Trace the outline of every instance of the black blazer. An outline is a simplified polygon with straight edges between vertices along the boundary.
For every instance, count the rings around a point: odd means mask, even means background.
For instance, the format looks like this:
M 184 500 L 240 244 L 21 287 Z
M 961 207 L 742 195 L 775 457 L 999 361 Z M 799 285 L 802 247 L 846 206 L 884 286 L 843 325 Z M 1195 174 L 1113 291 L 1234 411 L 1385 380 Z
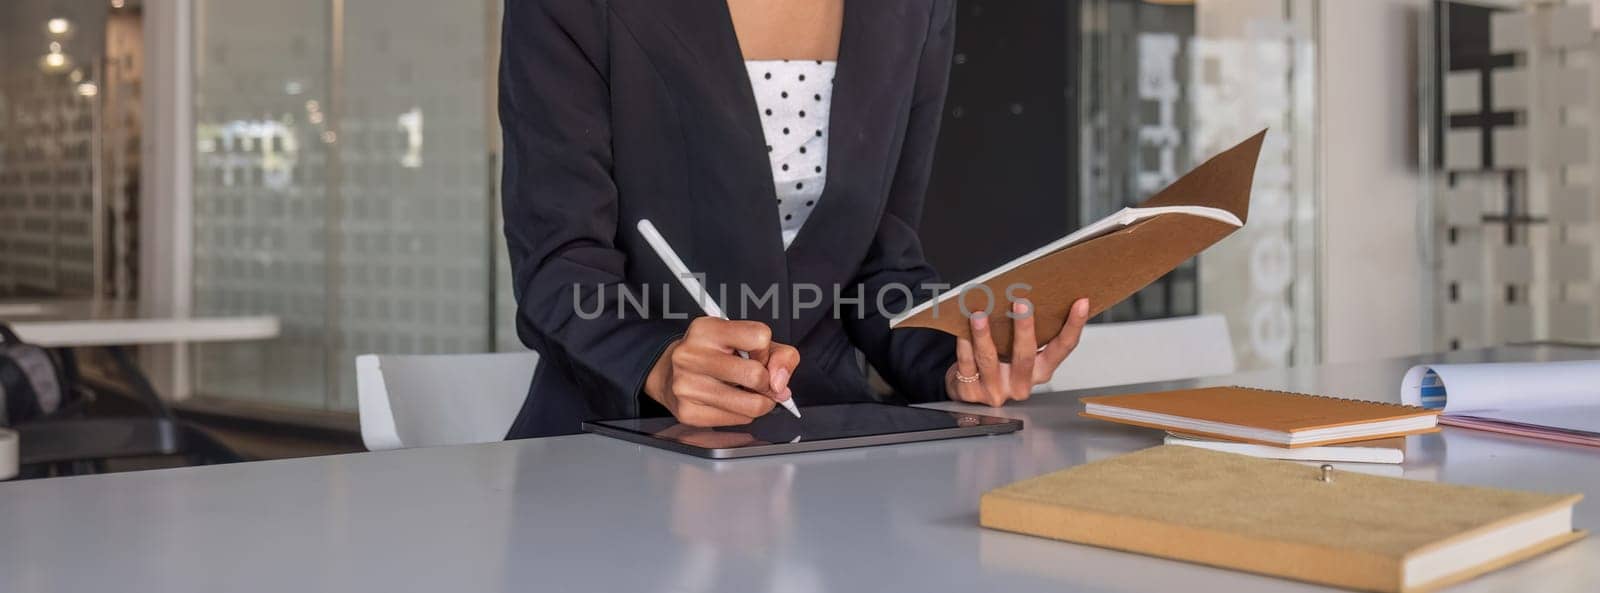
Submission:
M 782 245 L 773 183 L 760 119 L 725 0 L 508 0 L 505 7 L 500 82 L 500 112 L 504 137 L 503 210 L 516 299 L 518 337 L 542 356 L 530 393 L 507 438 L 573 433 L 584 419 L 666 414 L 641 391 L 644 379 L 666 345 L 685 331 L 688 321 L 620 306 L 617 286 L 626 285 L 679 313 L 694 311 L 692 301 L 633 228 L 638 219 L 650 218 L 693 270 L 705 274 L 712 291 L 749 284 L 758 294 L 775 284 L 785 296 L 796 283 L 846 287 L 837 317 L 830 287 L 823 306 L 800 310 L 779 298 L 743 312 L 731 305 L 729 315 L 768 322 L 775 340 L 797 346 L 803 359 L 790 385 L 801 406 L 871 399 L 856 350 L 907 400 L 945 400 L 943 373 L 954 360 L 954 338 L 919 328 L 889 331 L 886 317 L 907 307 L 905 292 L 890 290 L 880 311 L 877 287 L 893 283 L 916 287 L 938 279 L 923 257 L 917 231 L 952 60 L 953 4 L 952 0 L 846 0 L 829 131 L 827 178 L 823 196 L 787 252 Z M 858 303 L 847 299 L 859 290 L 868 296 Z M 604 314 L 585 320 L 578 310 Z

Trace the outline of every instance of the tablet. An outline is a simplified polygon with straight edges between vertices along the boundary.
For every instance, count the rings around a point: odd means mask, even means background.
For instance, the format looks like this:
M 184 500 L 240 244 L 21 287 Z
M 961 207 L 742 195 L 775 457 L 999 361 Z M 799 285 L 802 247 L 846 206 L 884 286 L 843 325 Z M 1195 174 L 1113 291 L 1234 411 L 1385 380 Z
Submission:
M 1022 421 L 968 413 L 874 403 L 848 403 L 801 408 L 803 418 L 795 418 L 780 408 L 746 425 L 714 428 L 689 427 L 670 417 L 602 420 L 582 423 L 585 431 L 709 459 L 726 459 L 915 442 L 1014 432 L 1022 428 Z

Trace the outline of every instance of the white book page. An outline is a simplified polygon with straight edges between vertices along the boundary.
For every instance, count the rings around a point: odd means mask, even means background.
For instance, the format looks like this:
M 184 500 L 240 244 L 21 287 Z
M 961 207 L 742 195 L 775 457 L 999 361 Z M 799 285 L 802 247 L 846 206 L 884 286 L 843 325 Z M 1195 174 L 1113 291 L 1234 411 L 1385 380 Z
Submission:
M 1430 370 L 1437 378 L 1438 387 L 1442 387 L 1443 395 L 1442 409 L 1445 414 L 1462 414 L 1488 418 L 1485 412 L 1520 411 L 1560 408 L 1579 408 L 1600 410 L 1600 361 L 1566 361 L 1562 362 L 1454 364 L 1422 365 L 1410 368 L 1401 384 L 1402 403 L 1441 408 L 1436 397 L 1424 398 L 1425 393 L 1436 394 L 1438 389 L 1429 390 Z
M 1189 446 L 1256 457 L 1291 460 L 1397 464 L 1404 462 L 1404 450 L 1384 447 L 1334 446 L 1311 446 L 1294 449 L 1249 443 L 1221 441 L 1185 435 L 1168 434 L 1164 439 L 1164 444 Z
M 937 299 L 926 301 L 891 319 L 890 326 L 894 327 L 904 320 L 939 303 L 956 297 L 969 287 L 980 284 L 1029 262 L 1066 248 L 1115 231 L 1152 217 L 1172 213 L 1186 214 L 1219 221 L 1238 227 L 1244 226 L 1235 214 L 1223 209 L 1199 206 L 1166 206 L 1147 208 L 1125 208 L 1086 226 L 1064 237 L 1028 253 L 939 295 Z

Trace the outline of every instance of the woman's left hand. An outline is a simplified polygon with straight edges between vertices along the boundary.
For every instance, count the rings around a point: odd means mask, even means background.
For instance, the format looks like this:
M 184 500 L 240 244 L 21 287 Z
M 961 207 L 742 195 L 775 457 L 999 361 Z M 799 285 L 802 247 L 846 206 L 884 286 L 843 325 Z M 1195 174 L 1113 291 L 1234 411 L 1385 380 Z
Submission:
M 1077 345 L 1088 316 L 1089 304 L 1087 299 L 1079 299 L 1074 303 L 1067 320 L 1058 335 L 1042 348 L 1038 347 L 1035 335 L 1035 320 L 1031 312 L 1031 303 L 1024 301 L 1013 302 L 1012 311 L 1020 317 L 1013 319 L 1012 361 L 1001 363 L 991 334 L 988 316 L 981 312 L 969 318 L 972 339 L 958 338 L 957 361 L 946 372 L 945 383 L 950 399 L 998 407 L 1012 400 L 1022 401 L 1028 399 L 1034 386 L 1047 382 Z

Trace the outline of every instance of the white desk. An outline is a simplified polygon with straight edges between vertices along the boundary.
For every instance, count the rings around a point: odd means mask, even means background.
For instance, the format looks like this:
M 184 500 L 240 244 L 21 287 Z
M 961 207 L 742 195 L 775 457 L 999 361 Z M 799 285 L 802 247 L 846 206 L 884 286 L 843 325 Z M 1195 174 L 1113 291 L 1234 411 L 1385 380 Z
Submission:
M 1074 394 L 1042 395 L 998 413 L 1025 419 L 1027 428 L 1013 435 L 721 462 L 702 460 L 592 435 L 0 484 L 0 591 L 83 593 L 114 591 L 211 592 L 609 591 L 1128 592 L 1297 592 L 1330 590 L 1277 579 L 979 529 L 977 499 L 986 490 L 1022 478 L 1155 445 L 1158 432 L 1080 419 Z M 1600 529 L 1600 450 L 1448 428 L 1443 433 L 1412 438 L 1406 475 L 1455 483 L 1586 493 L 1574 516 L 1579 528 Z M 1453 593 L 1521 591 L 1584 593 L 1600 592 L 1600 538 L 1594 537 L 1449 590 Z M 1237 382 L 1260 387 L 1308 390 L 1394 400 L 1407 359 L 1254 373 L 1211 380 L 1162 383 L 1163 387 Z M 1598 350 L 1521 348 L 1454 354 L 1451 361 L 1597 358 Z
M 34 317 L 48 314 L 52 310 L 48 304 L 40 302 L 0 302 L 0 319 L 7 319 L 15 317 Z
M 169 318 L 139 317 L 129 303 L 81 301 L 28 303 L 0 303 L 0 320 L 8 323 L 22 340 L 46 347 L 74 347 L 119 346 L 270 339 L 279 336 L 281 326 L 275 316 L 245 316 L 190 318 Z
M 272 339 L 280 334 L 279 319 L 269 316 L 198 318 L 158 318 L 138 316 L 135 304 L 123 301 L 60 300 L 54 301 L 0 303 L 0 321 L 6 322 L 24 342 L 51 348 L 107 347 L 123 379 L 131 385 L 134 398 L 150 409 L 152 417 L 106 418 L 83 421 L 39 423 L 21 428 L 21 456 L 23 463 L 46 463 L 58 460 L 96 459 L 105 457 L 162 455 L 194 452 L 190 439 L 182 438 L 178 421 L 142 371 L 127 354 L 126 346 Z

